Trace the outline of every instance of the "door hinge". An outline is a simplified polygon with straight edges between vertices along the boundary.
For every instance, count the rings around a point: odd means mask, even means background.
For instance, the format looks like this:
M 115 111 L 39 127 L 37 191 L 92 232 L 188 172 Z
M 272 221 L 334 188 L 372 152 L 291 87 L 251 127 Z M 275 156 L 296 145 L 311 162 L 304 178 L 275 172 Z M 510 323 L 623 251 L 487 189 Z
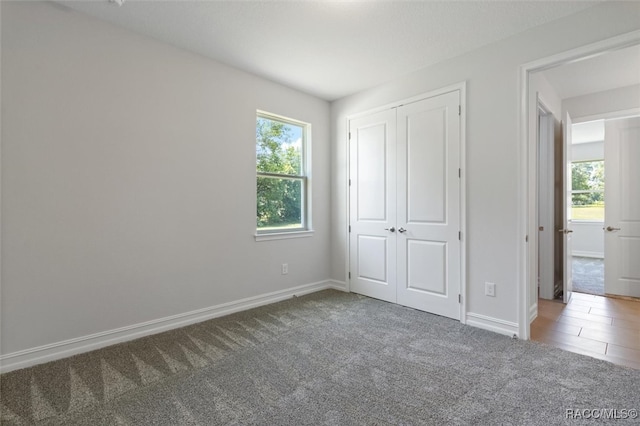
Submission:
M 458 296 L 458 301 L 461 305 L 462 302 L 462 298 L 460 293 Z
M 351 232 L 351 225 L 349 225 L 348 230 L 349 228 L 349 232 Z
M 461 116 L 461 105 L 459 105 L 459 116 Z
M 348 273 L 348 278 L 351 279 L 351 272 Z
M 458 238 L 461 242 L 461 231 L 459 231 L 458 234 Z
M 460 179 L 461 177 L 461 168 L 459 168 L 458 171 L 459 172 L 458 175 Z
M 350 178 L 349 181 L 349 186 L 351 186 L 352 182 Z
M 525 242 L 529 243 L 528 242 L 529 240 L 529 236 L 527 234 L 525 237 Z
M 351 139 L 351 132 L 349 132 L 348 137 L 350 141 Z

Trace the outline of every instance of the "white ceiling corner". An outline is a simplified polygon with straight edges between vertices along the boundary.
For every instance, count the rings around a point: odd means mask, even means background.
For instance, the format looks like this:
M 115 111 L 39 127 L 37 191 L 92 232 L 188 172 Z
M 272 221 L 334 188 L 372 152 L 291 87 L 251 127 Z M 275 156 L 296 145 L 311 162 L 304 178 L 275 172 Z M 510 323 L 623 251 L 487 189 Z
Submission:
M 429 1 L 194 1 L 184 0 L 162 1 L 126 0 L 122 6 L 107 0 L 90 1 L 57 1 L 72 9 L 130 30 L 199 54 L 309 93 L 327 100 L 333 100 L 379 84 L 537 26 L 583 10 L 596 4 L 592 1 Z

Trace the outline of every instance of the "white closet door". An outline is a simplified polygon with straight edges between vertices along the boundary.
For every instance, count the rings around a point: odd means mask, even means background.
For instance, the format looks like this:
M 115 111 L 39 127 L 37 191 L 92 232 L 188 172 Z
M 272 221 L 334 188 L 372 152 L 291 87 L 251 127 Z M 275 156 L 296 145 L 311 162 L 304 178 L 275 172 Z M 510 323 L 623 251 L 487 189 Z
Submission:
M 460 94 L 456 91 L 399 107 L 397 115 L 398 122 L 397 165 L 397 277 L 397 303 L 451 318 L 460 319 L 459 295 L 461 286 L 461 243 L 459 239 L 460 223 L 460 118 L 459 114 Z
M 396 225 L 396 111 L 391 109 L 350 121 L 350 273 L 351 277 L 350 286 L 351 291 L 372 297 L 396 303 L 396 239 L 394 229 Z

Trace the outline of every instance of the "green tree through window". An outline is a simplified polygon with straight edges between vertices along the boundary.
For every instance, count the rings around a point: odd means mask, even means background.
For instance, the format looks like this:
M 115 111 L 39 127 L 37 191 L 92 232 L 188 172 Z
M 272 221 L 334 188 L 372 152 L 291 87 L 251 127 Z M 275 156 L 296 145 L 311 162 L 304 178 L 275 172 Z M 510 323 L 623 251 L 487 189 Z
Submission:
M 604 161 L 590 161 L 588 162 L 576 162 L 572 163 L 572 218 L 576 220 L 589 220 L 604 221 Z
M 306 167 L 304 154 L 306 142 L 306 124 L 274 117 L 264 114 L 258 114 L 256 124 L 256 155 L 257 177 L 257 226 L 258 232 L 268 232 L 306 229 L 306 207 L 305 203 L 307 186 Z

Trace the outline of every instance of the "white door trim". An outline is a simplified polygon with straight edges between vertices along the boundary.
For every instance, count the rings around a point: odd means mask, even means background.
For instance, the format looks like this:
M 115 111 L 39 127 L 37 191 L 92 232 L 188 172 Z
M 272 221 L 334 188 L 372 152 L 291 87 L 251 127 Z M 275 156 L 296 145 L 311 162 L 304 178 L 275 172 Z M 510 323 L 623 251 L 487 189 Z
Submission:
M 640 115 L 640 108 L 633 108 L 629 109 L 591 115 L 572 118 L 574 124 L 592 121 L 599 120 L 615 119 L 626 118 L 632 117 Z
M 538 250 L 539 261 L 538 266 L 538 275 L 539 297 L 546 299 L 553 299 L 555 279 L 554 272 L 554 239 L 556 234 L 554 226 L 554 116 L 538 96 L 538 148 L 538 204 L 538 225 L 544 227 L 543 231 L 538 231 L 538 245 L 544 249 Z M 536 299 L 530 301 L 529 309 L 538 304 Z M 531 297 L 536 296 L 535 288 L 531 288 Z M 537 316 L 537 309 L 535 315 Z
M 460 91 L 460 166 L 461 170 L 460 189 L 460 222 L 461 240 L 460 279 L 461 309 L 460 319 L 461 323 L 466 324 L 467 300 L 467 288 L 466 257 L 467 251 L 466 234 L 466 81 L 400 100 L 388 103 L 383 105 L 346 116 L 345 134 L 347 159 L 346 163 L 347 171 L 347 177 L 344 183 L 346 190 L 346 228 L 344 228 L 346 261 L 345 274 L 346 290 L 350 291 L 349 269 L 350 265 L 349 229 L 350 209 L 349 205 L 350 189 L 349 185 L 350 173 L 350 157 L 349 122 L 353 119 L 387 109 L 394 108 L 410 103 L 455 91 Z
M 569 111 L 565 111 L 563 115 L 562 128 L 563 128 L 562 149 L 562 187 L 563 191 L 562 202 L 562 227 L 563 231 L 562 235 L 563 247 L 562 253 L 563 267 L 563 303 L 568 304 L 572 295 L 573 282 L 572 261 L 572 209 L 572 180 L 571 176 L 572 145 L 572 120 Z
M 640 44 L 640 30 L 638 30 L 546 57 L 521 65 L 519 75 L 519 109 L 520 113 L 518 130 L 519 134 L 519 142 L 517 148 L 520 173 L 518 175 L 518 262 L 517 266 L 519 283 L 517 295 L 518 303 L 518 334 L 521 339 L 529 339 L 530 332 L 529 321 L 529 286 L 536 282 L 536 268 L 531 266 L 537 265 L 537 246 L 529 247 L 528 236 L 535 236 L 536 228 L 535 211 L 537 207 L 536 199 L 537 185 L 536 180 L 537 160 L 535 154 L 536 139 L 535 130 L 530 128 L 529 121 L 530 116 L 529 77 L 531 73 L 578 61 L 635 45 Z

